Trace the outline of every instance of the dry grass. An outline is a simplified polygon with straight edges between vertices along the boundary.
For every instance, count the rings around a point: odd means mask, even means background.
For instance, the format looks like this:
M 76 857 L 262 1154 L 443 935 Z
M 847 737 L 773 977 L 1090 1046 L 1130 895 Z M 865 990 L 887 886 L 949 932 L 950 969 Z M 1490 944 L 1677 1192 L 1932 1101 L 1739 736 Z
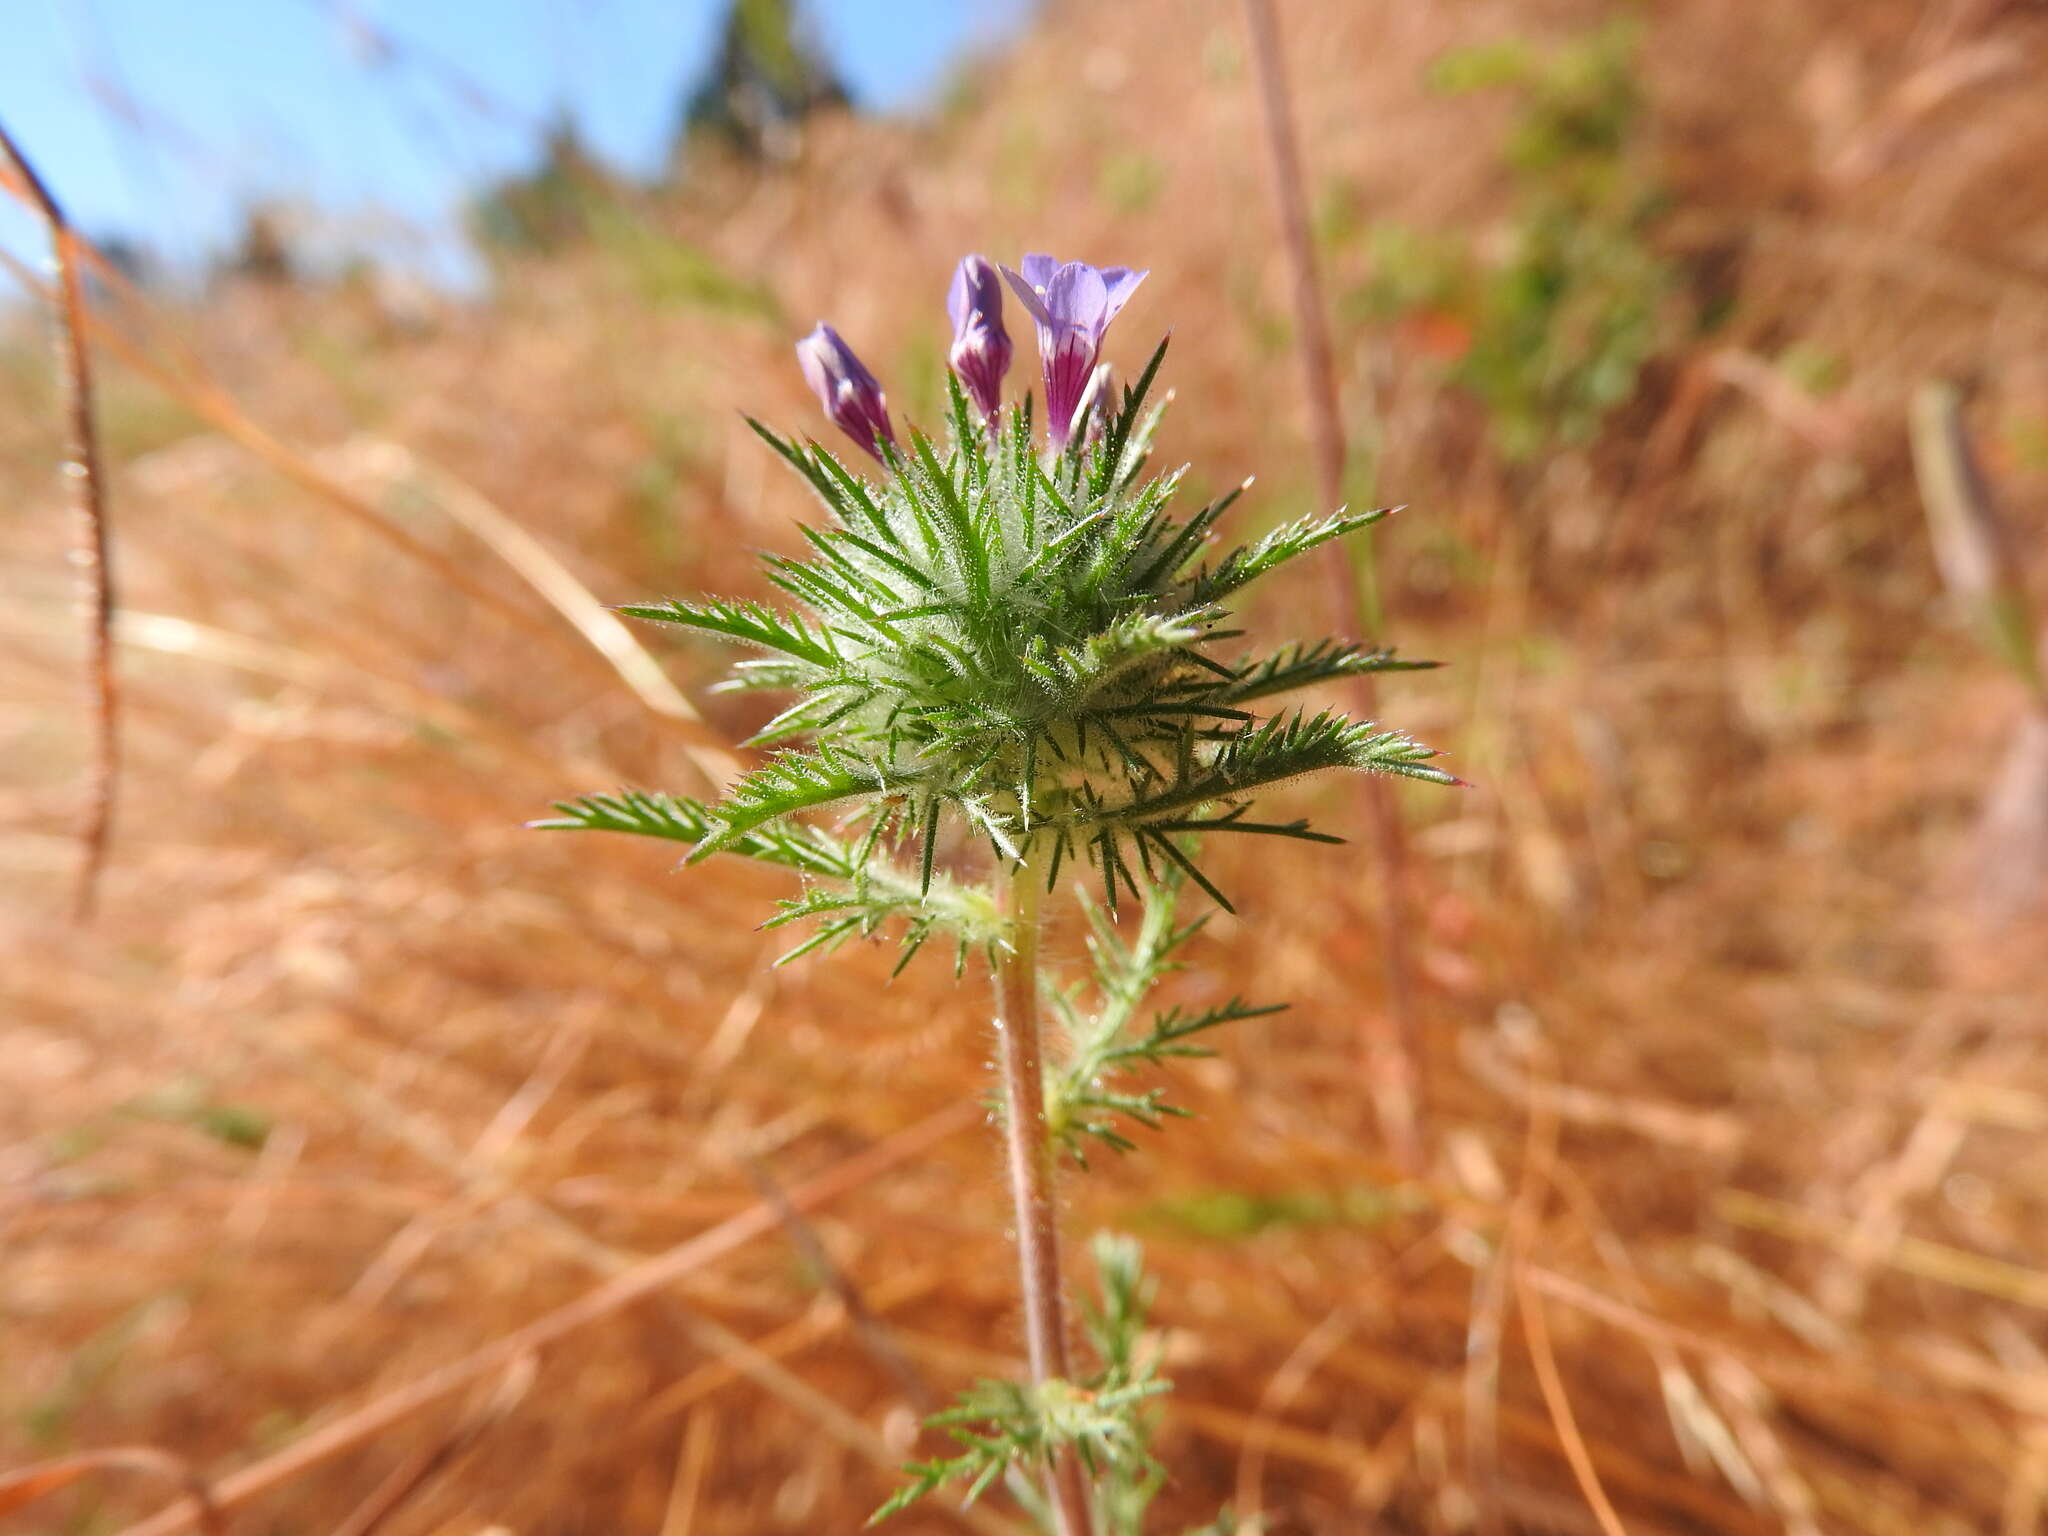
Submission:
M 130 768 L 97 927 L 63 921 L 74 789 L 83 758 L 47 387 L 22 369 L 5 376 L 0 629 L 0 1054 L 0 1457 L 151 1444 L 219 1479 L 340 1424 L 334 1452 L 229 1511 L 238 1531 L 705 1532 L 853 1530 L 911 1444 L 914 1398 L 1017 1363 L 994 1144 L 953 1107 L 982 1082 L 984 1006 L 929 960 L 892 985 L 877 951 L 762 972 L 772 879 L 720 863 L 675 876 L 657 849 L 520 831 L 554 794 L 624 781 L 692 785 L 705 751 L 743 725 L 698 650 L 660 650 L 709 731 L 664 714 L 504 559 L 504 528 L 380 476 L 361 440 L 400 442 L 504 510 L 605 602 L 667 590 L 750 590 L 749 547 L 786 547 L 803 508 L 733 414 L 809 420 L 781 324 L 654 296 L 644 254 L 608 245 L 513 274 L 499 303 L 400 322 L 363 293 L 225 292 L 197 315 L 110 318 L 185 405 L 108 359 Z M 1394 1193 L 1353 1050 L 1379 986 L 1361 851 L 1225 866 L 1247 916 L 1212 928 L 1184 985 L 1293 1000 L 1184 1081 L 1200 1122 L 1072 1187 L 1074 1226 L 1128 1225 L 1146 1236 L 1177 1390 L 1162 1430 L 1172 1516 L 1259 1507 L 1280 1531 L 1560 1531 L 1701 1532 L 2035 1532 L 2048 1494 L 2042 929 L 1979 932 L 1950 917 L 1944 883 L 2021 694 L 1940 621 L 1905 444 L 1905 402 L 1930 373 L 1966 372 L 2022 548 L 2041 549 L 2047 473 L 2018 446 L 2048 418 L 2048 115 L 2040 18 L 2014 6 L 1674 3 L 1659 9 L 1645 56 L 1683 244 L 1732 298 L 1729 326 L 1656 377 L 1597 449 L 1510 474 L 1476 449 L 1476 420 L 1397 339 L 1347 323 L 1338 334 L 1347 404 L 1402 515 L 1379 540 L 1396 639 L 1454 665 L 1391 689 L 1390 715 L 1449 749 L 1477 791 L 1403 796 L 1417 842 L 1434 1152 L 1429 1176 Z M 832 125 L 789 177 L 714 176 L 665 221 L 803 320 L 829 313 L 919 415 L 952 257 L 1039 245 L 1155 267 L 1122 341 L 1175 322 L 1169 443 L 1219 482 L 1260 470 L 1262 516 L 1300 509 L 1311 481 L 1236 5 L 1060 7 L 937 126 Z M 1282 6 L 1315 185 L 1412 222 L 1486 228 L 1500 202 L 1489 106 L 1424 93 L 1421 69 L 1449 41 L 1570 26 L 1581 6 L 1507 0 L 1464 7 Z M 21 1529 L 111 1530 L 162 1506 L 169 1484 L 83 1482 L 16 1520 Z M 749 1176 L 752 1161 L 807 1199 L 816 1239 L 877 1320 L 855 1328 Z M 1766 365 L 1796 343 L 1837 360 L 1843 388 L 1817 399 Z M 447 1394 L 379 1420 L 376 1403 L 479 1350 Z M 652 1274 L 675 1279 L 635 1305 L 587 1305 Z M 1325 254 L 1340 292 L 1364 257 L 1342 243 Z M 452 591 L 421 549 L 491 596 Z M 289 449 L 252 458 L 249 423 Z

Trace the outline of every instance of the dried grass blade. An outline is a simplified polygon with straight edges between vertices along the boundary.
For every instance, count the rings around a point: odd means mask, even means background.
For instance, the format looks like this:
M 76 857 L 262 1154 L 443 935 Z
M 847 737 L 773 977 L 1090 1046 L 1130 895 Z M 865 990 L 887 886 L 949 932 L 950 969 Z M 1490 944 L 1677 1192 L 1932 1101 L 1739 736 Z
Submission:
M 340 1417 L 282 1450 L 222 1479 L 212 1498 L 222 1510 L 235 1508 L 357 1446 L 452 1392 L 662 1290 L 713 1261 L 779 1228 L 780 1219 L 768 1202 L 758 1202 L 741 1213 L 625 1271 L 577 1299 Z M 799 1210 L 821 1205 L 852 1191 L 950 1136 L 981 1122 L 981 1106 L 964 1100 L 925 1118 L 790 1191 L 789 1199 Z M 127 1527 L 121 1536 L 168 1536 L 193 1528 L 201 1519 L 201 1508 L 189 1500 Z
M 58 273 L 54 306 L 59 320 L 59 366 L 66 423 L 67 473 L 75 482 L 76 532 L 73 557 L 87 626 L 89 687 L 94 725 L 94 754 L 80 826 L 81 857 L 73 896 L 73 917 L 82 924 L 92 918 L 111 833 L 119 778 L 119 688 L 113 664 L 112 624 L 115 605 L 106 499 L 95 419 L 91 361 L 87 338 L 87 313 L 79 267 L 80 240 L 56 199 L 4 126 L 0 126 L 0 149 L 11 172 L 6 188 L 33 206 L 47 228 Z

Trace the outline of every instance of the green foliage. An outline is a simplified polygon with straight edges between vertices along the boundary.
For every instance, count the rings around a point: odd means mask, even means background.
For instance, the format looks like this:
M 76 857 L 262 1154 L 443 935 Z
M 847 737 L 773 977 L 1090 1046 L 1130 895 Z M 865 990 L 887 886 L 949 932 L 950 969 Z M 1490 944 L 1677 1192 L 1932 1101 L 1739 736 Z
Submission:
M 31 1442 L 51 1450 L 69 1441 L 74 1422 L 118 1376 L 130 1351 L 164 1310 L 177 1307 L 177 1298 L 164 1296 L 146 1300 L 120 1313 L 80 1342 L 66 1358 L 61 1379 L 22 1408 L 21 1427 Z
M 580 242 L 588 235 L 596 212 L 615 201 L 620 192 L 612 176 L 589 150 L 573 120 L 565 118 L 550 126 L 539 161 L 531 170 L 506 177 L 478 193 L 466 212 L 471 235 L 487 253 L 510 256 L 546 254 Z
M 128 1101 L 122 1108 L 140 1118 L 189 1126 L 230 1147 L 250 1152 L 262 1149 L 273 1127 L 273 1118 L 257 1106 L 215 1099 L 201 1080 L 184 1075 Z
M 131 372 L 110 370 L 97 384 L 99 426 L 104 454 L 110 463 L 122 464 L 191 438 L 204 428 L 189 406 Z
M 916 844 L 920 890 L 930 889 L 945 827 L 987 844 L 996 858 L 1044 867 L 1049 888 L 1067 860 L 1087 859 L 1101 871 L 1110 906 L 1167 870 L 1183 870 L 1221 899 L 1181 843 L 1188 832 L 1217 831 L 1332 841 L 1298 824 L 1255 821 L 1246 812 L 1261 789 L 1339 767 L 1455 783 L 1408 737 L 1328 711 L 1260 715 L 1250 706 L 1321 682 L 1409 665 L 1388 652 L 1328 641 L 1261 654 L 1219 654 L 1238 635 L 1223 600 L 1295 559 L 1379 520 L 1383 510 L 1301 519 L 1217 556 L 1209 553 L 1216 526 L 1238 491 L 1177 519 L 1168 508 L 1183 471 L 1143 478 L 1155 415 L 1142 408 L 1165 344 L 1092 446 L 1041 460 L 1025 404 L 990 439 L 953 391 L 953 436 L 945 448 L 915 433 L 906 452 L 890 448 L 882 482 L 867 481 L 826 449 L 754 428 L 824 501 L 831 521 L 804 531 L 811 559 L 767 558 L 769 580 L 796 601 L 792 608 L 718 598 L 631 605 L 624 612 L 741 644 L 751 651 L 726 686 L 797 694 L 755 739 L 783 747 L 712 806 L 650 822 L 644 798 L 616 816 L 576 811 L 547 825 L 620 829 L 693 842 L 692 861 L 726 850 L 763 858 L 757 835 L 813 810 L 857 814 L 865 856 Z M 836 919 L 868 932 L 872 906 Z
M 845 106 L 850 99 L 846 86 L 815 44 L 795 0 L 730 0 L 713 59 L 687 99 L 677 147 L 679 151 L 695 136 L 710 136 L 752 159 L 787 159 L 801 119 L 820 108 Z
M 1546 52 L 1512 41 L 1456 51 L 1439 60 L 1430 79 L 1441 91 L 1509 90 L 1516 95 L 1517 113 L 1503 149 L 1515 193 L 1502 256 L 1483 259 L 1468 242 L 1383 224 L 1370 231 L 1372 276 L 1351 306 L 1366 315 L 1428 314 L 1462 346 L 1450 375 L 1486 405 L 1500 451 L 1513 460 L 1592 437 L 1612 409 L 1630 397 L 1643 367 L 1660 346 L 1675 274 L 1653 244 L 1667 199 L 1644 165 L 1639 136 L 1644 98 L 1636 65 L 1638 31 L 1617 20 Z
M 2003 446 L 2021 472 L 2035 475 L 2048 474 L 2048 416 L 2024 416 L 2009 420 L 2003 434 Z
M 498 258 L 539 256 L 586 246 L 602 259 L 602 266 L 647 309 L 695 309 L 738 319 L 781 325 L 785 320 L 771 292 L 759 280 L 731 271 L 711 253 L 681 237 L 650 214 L 638 192 L 594 156 L 574 122 L 564 118 L 549 129 L 536 165 L 487 185 L 466 208 L 468 230 L 486 255 Z
M 583 213 L 583 230 L 595 250 L 605 257 L 640 303 L 650 309 L 688 309 L 780 326 L 786 320 L 770 290 L 758 280 L 735 273 L 705 249 L 682 238 L 617 193 L 590 201 Z
M 1072 1446 L 1090 1475 L 1104 1536 L 1139 1536 L 1146 1507 L 1164 1480 L 1163 1470 L 1150 1454 L 1151 1426 L 1144 1406 L 1171 1385 L 1157 1377 L 1155 1353 L 1144 1346 L 1152 1286 L 1143 1274 L 1139 1246 L 1129 1238 L 1099 1233 L 1093 1245 L 1101 1300 L 1083 1314 L 1087 1333 L 1099 1363 L 1097 1372 L 1083 1384 L 1053 1379 L 1033 1386 L 985 1379 L 965 1392 L 956 1406 L 929 1417 L 927 1425 L 944 1430 L 962 1448 L 957 1454 L 905 1467 L 912 1480 L 874 1513 L 868 1524 L 879 1523 L 946 1484 L 964 1485 L 964 1501 L 971 1504 L 1001 1478 L 1048 1469 L 1061 1451 Z
M 1817 397 L 1825 397 L 1837 393 L 1847 381 L 1848 370 L 1846 361 L 1839 355 L 1808 341 L 1795 341 L 1783 349 L 1775 360 L 1778 370 L 1802 390 Z
M 1091 1246 L 1098 1273 L 1099 1302 L 1083 1308 L 1082 1320 L 1090 1347 L 1100 1363 L 1100 1380 L 1110 1393 L 1123 1392 L 1129 1404 L 1123 1441 L 1129 1452 L 1100 1468 L 1095 1494 L 1104 1536 L 1141 1536 L 1147 1508 L 1166 1478 L 1164 1469 L 1151 1454 L 1152 1415 L 1145 1410 L 1149 1399 L 1170 1390 L 1170 1384 L 1156 1377 L 1156 1350 L 1148 1345 L 1147 1326 L 1156 1284 L 1143 1273 L 1141 1246 L 1129 1236 L 1099 1232 Z
M 1074 990 L 1047 987 L 1047 1000 L 1070 1042 L 1066 1060 L 1048 1073 L 1045 1110 L 1048 1134 L 1084 1167 L 1089 1139 L 1123 1152 L 1135 1147 L 1119 1126 L 1127 1121 L 1156 1131 L 1166 1117 L 1184 1117 L 1187 1112 L 1164 1101 L 1164 1088 L 1130 1091 L 1119 1081 L 1131 1071 L 1214 1053 L 1194 1038 L 1225 1024 L 1282 1011 L 1278 1006 L 1252 1006 L 1235 997 L 1217 1007 L 1192 1011 L 1175 1008 L 1154 1017 L 1144 1034 L 1133 1029 L 1146 996 L 1176 966 L 1171 956 L 1203 927 L 1206 917 L 1181 926 L 1174 921 L 1181 873 L 1172 868 L 1150 892 L 1135 938 L 1126 943 L 1099 905 L 1085 904 L 1091 930 L 1088 945 L 1095 972 L 1095 1004 L 1084 1011 Z
M 903 949 L 898 970 L 933 936 L 944 935 L 954 940 L 956 974 L 971 951 L 986 951 L 1001 938 L 1001 922 L 994 903 L 985 891 L 938 873 L 904 870 L 877 854 L 872 836 L 851 843 L 811 825 L 761 827 L 735 837 L 723 850 L 794 871 L 806 879 L 802 896 L 780 902 L 780 911 L 763 926 L 774 928 L 810 919 L 818 924 L 813 934 L 778 960 L 782 964 L 813 951 L 833 949 L 849 938 L 871 936 L 901 918 Z M 706 844 L 719 825 L 699 801 L 662 794 L 625 790 L 615 795 L 593 795 L 557 804 L 559 816 L 533 824 L 542 829 L 619 831 L 695 845 Z
M 1199 1190 L 1147 1206 L 1131 1216 L 1134 1224 L 1217 1242 L 1241 1241 L 1276 1228 L 1346 1226 L 1377 1227 L 1414 1207 L 1411 1193 L 1365 1185 L 1334 1190 L 1308 1189 L 1268 1193 L 1229 1188 Z

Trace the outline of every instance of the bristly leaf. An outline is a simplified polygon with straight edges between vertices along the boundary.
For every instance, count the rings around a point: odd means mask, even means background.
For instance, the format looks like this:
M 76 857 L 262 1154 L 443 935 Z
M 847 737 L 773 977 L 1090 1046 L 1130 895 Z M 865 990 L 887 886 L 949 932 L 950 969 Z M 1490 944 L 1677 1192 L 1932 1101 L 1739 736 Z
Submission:
M 811 452 L 784 438 L 753 416 L 747 414 L 744 419 L 749 427 L 810 484 L 827 506 L 837 512 L 844 508 L 839 493 L 825 471 L 824 461 L 828 456 Z
M 1426 765 L 1435 752 L 1394 731 L 1382 731 L 1327 711 L 1312 716 L 1286 715 L 1225 737 L 1218 748 L 1169 781 L 1097 809 L 1094 820 L 1107 826 L 1144 826 L 1211 803 L 1241 801 L 1260 790 L 1311 773 L 1342 768 L 1396 774 L 1448 785 L 1459 782 L 1452 775 Z
M 795 824 L 762 827 L 733 836 L 721 850 L 795 871 L 810 883 L 802 897 L 786 901 L 764 927 L 773 928 L 809 919 L 821 925 L 812 938 L 781 957 L 781 964 L 818 948 L 830 949 L 853 937 L 870 937 L 900 919 L 905 962 L 932 938 L 943 934 L 954 942 L 956 975 L 970 954 L 984 952 L 1002 939 L 1002 918 L 988 892 L 933 871 L 929 858 L 915 875 L 878 856 L 868 838 L 852 844 L 817 827 Z M 558 816 L 528 824 L 536 829 L 621 831 L 696 846 L 726 829 L 705 805 L 687 797 L 627 790 L 610 795 L 589 795 L 557 804 Z
M 1100 1362 L 1097 1372 L 1081 1384 L 1055 1378 L 1030 1385 L 984 1379 L 962 1394 L 955 1406 L 927 1417 L 926 1425 L 945 1431 L 962 1449 L 957 1455 L 907 1465 L 903 1470 L 912 1478 L 868 1519 L 872 1527 L 947 1484 L 960 1485 L 962 1504 L 970 1505 L 1010 1472 L 1041 1473 L 1070 1447 L 1092 1475 L 1111 1536 L 1137 1536 L 1147 1504 L 1164 1483 L 1164 1472 L 1151 1454 L 1151 1402 L 1172 1387 L 1157 1375 L 1156 1352 L 1144 1348 L 1152 1288 L 1144 1273 L 1138 1244 L 1126 1237 L 1104 1233 L 1094 1243 L 1101 1301 L 1085 1310 L 1084 1322 Z
M 1147 433 L 1138 426 L 1145 403 L 1171 341 L 1171 334 L 1162 337 L 1135 383 L 1124 391 L 1122 402 L 1105 430 L 1096 461 L 1098 468 L 1091 486 L 1092 494 L 1099 496 L 1112 488 L 1129 484 L 1142 466 Z M 1135 455 L 1130 451 L 1134 446 L 1139 450 Z
M 1159 1013 L 1141 1033 L 1135 1022 L 1144 998 L 1177 966 L 1173 955 L 1199 931 L 1203 921 L 1175 924 L 1184 853 L 1162 836 L 1154 846 L 1174 854 L 1149 891 L 1136 935 L 1127 943 L 1100 909 L 1083 900 L 1091 931 L 1088 946 L 1095 970 L 1094 998 L 1085 1008 L 1079 993 L 1054 989 L 1045 997 L 1069 1041 L 1067 1058 L 1047 1070 L 1046 1119 L 1048 1134 L 1084 1167 L 1089 1140 L 1125 1153 L 1135 1146 L 1120 1127 L 1124 1121 L 1152 1130 L 1188 1112 L 1166 1102 L 1164 1088 L 1129 1089 L 1120 1080 L 1136 1069 L 1161 1067 L 1172 1059 L 1212 1054 L 1192 1038 L 1228 1024 L 1280 1012 L 1279 1006 L 1254 1006 L 1235 998 L 1212 1008 Z
M 709 810 L 717 825 L 689 856 L 692 863 L 733 846 L 749 833 L 795 814 L 861 797 L 903 792 L 918 786 L 909 774 L 895 775 L 881 761 L 822 744 L 807 752 L 787 751 L 732 785 L 723 800 Z
M 547 830 L 598 830 L 630 833 L 697 846 L 722 829 L 720 823 L 703 803 L 687 797 L 625 789 L 613 795 L 588 795 L 556 804 L 560 816 L 528 823 L 531 828 Z M 763 828 L 735 838 L 725 846 L 728 852 L 806 873 L 851 879 L 858 871 L 845 846 L 817 828 L 794 826 Z
M 717 600 L 697 602 L 674 600 L 658 605 L 624 605 L 617 611 L 635 617 L 697 629 L 731 640 L 755 645 L 807 663 L 828 672 L 840 662 L 826 634 L 813 630 L 803 618 L 786 615 L 754 602 Z
M 599 830 L 631 833 L 695 845 L 707 836 L 713 824 L 703 805 L 695 800 L 666 794 L 627 790 L 614 795 L 590 795 L 555 803 L 560 816 L 528 822 L 530 828 L 546 830 Z
M 1380 672 L 1426 670 L 1439 666 L 1437 662 L 1400 659 L 1390 650 L 1366 648 L 1345 642 L 1325 640 L 1293 645 L 1242 670 L 1235 682 L 1221 692 L 1232 704 L 1240 704 L 1347 677 Z
M 1399 509 L 1390 507 L 1359 513 L 1342 512 L 1326 517 L 1307 517 L 1273 530 L 1253 545 L 1233 551 L 1213 567 L 1202 571 L 1188 585 L 1188 600 L 1192 605 L 1207 606 L 1319 546 L 1372 525 Z

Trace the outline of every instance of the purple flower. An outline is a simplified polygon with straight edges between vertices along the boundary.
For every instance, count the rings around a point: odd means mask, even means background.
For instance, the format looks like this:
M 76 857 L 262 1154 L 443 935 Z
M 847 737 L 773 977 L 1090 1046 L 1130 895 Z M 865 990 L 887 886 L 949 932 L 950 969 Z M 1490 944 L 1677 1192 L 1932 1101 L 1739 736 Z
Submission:
M 1051 256 L 1035 253 L 1023 257 L 1021 273 L 1003 268 L 1009 286 L 1034 317 L 1045 385 L 1047 425 L 1054 448 L 1066 446 L 1091 377 L 1106 328 L 1149 272 L 1119 267 L 1099 269 L 1082 262 L 1057 263 Z
M 984 420 L 993 424 L 1000 405 L 1002 381 L 1010 365 L 1013 348 L 1002 321 L 1001 285 L 995 266 L 979 254 L 964 256 L 951 283 L 947 304 L 954 328 L 954 338 L 948 361 Z
M 876 379 L 833 328 L 822 322 L 795 346 L 802 373 L 831 419 L 864 450 L 882 459 L 881 443 L 895 441 L 884 392 Z

